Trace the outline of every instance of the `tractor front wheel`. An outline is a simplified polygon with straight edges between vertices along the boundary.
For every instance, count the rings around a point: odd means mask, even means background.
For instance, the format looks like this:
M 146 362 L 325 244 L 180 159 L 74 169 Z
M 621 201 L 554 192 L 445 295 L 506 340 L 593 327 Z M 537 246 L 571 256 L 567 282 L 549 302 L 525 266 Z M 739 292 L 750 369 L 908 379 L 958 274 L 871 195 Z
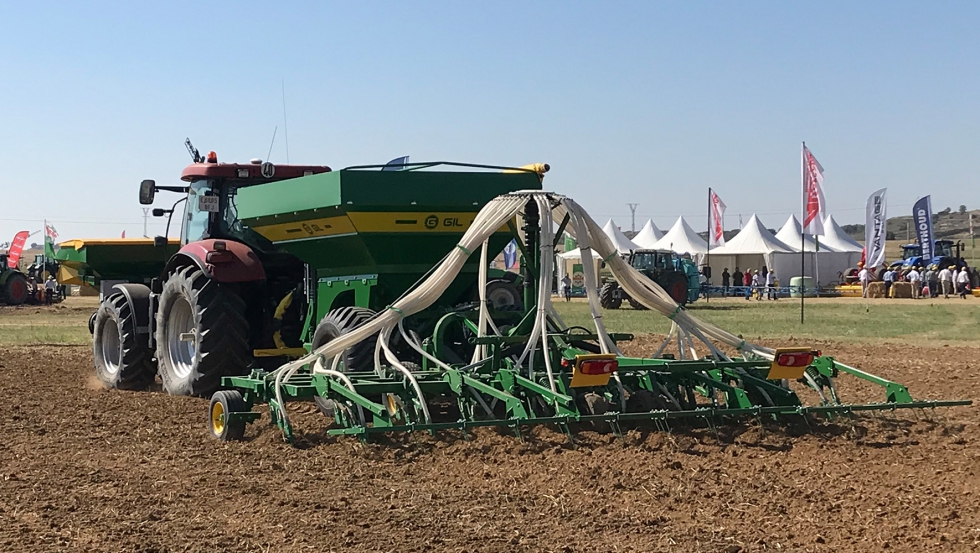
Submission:
M 99 381 L 110 388 L 132 390 L 143 390 L 153 382 L 156 372 L 152 360 L 152 352 L 149 347 L 140 344 L 137 337 L 137 325 L 135 317 L 125 296 L 121 293 L 115 293 L 105 299 L 96 313 L 92 322 L 93 334 L 93 350 L 96 375 Z
M 245 317 L 246 305 L 243 299 L 227 285 L 213 280 L 196 267 L 185 267 L 172 274 L 164 285 L 157 314 L 156 343 L 156 355 L 164 390 L 173 395 L 208 396 L 219 388 L 221 376 L 244 374 L 249 361 L 248 323 Z
M 605 309 L 619 309 L 623 303 L 622 293 L 617 295 L 616 291 L 619 287 L 617 283 L 612 281 L 604 283 L 599 294 L 600 306 Z
M 20 305 L 27 301 L 29 294 L 27 279 L 23 274 L 15 272 L 8 277 L 5 284 L 3 298 L 5 303 L 13 306 Z
M 660 284 L 670 297 L 677 303 L 681 305 L 688 303 L 688 278 L 684 275 L 677 272 L 667 273 Z
M 376 314 L 373 310 L 359 307 L 341 307 L 328 312 L 316 327 L 311 345 L 312 351 L 337 338 L 352 331 L 368 321 Z M 366 372 L 374 369 L 374 355 L 378 335 L 374 335 L 346 350 L 341 358 L 343 364 L 341 368 L 341 372 Z M 335 408 L 332 401 L 318 395 L 313 397 L 317 406 L 324 415 L 332 417 Z

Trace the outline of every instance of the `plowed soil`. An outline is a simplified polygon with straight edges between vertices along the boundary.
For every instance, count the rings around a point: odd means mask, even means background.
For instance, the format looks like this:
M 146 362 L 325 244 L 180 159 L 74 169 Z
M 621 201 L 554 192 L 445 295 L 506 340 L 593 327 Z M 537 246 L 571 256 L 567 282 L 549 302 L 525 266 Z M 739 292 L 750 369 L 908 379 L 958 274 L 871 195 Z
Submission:
M 266 416 L 249 427 L 244 443 L 222 443 L 207 438 L 206 400 L 168 396 L 160 392 L 122 392 L 101 389 L 94 380 L 89 347 L 0 347 L 0 394 L 8 404 L 0 424 L 0 551 L 398 551 L 583 551 L 976 551 L 980 545 L 980 433 L 977 407 L 857 418 L 851 423 L 785 427 L 751 421 L 725 428 L 674 427 L 670 432 L 633 428 L 623 439 L 582 429 L 573 448 L 555 429 L 536 428 L 524 442 L 488 429 L 467 441 L 456 434 L 403 436 L 364 446 L 353 439 L 323 436 L 325 420 L 306 404 L 291 409 L 300 435 L 299 447 L 286 446 Z M 908 385 L 915 397 L 977 399 L 980 382 L 980 347 L 965 345 L 920 349 L 904 345 L 847 345 L 827 343 L 818 346 L 847 362 Z M 882 400 L 875 389 L 841 377 L 841 394 L 849 401 Z M 632 345 L 632 353 L 653 352 L 653 338 Z

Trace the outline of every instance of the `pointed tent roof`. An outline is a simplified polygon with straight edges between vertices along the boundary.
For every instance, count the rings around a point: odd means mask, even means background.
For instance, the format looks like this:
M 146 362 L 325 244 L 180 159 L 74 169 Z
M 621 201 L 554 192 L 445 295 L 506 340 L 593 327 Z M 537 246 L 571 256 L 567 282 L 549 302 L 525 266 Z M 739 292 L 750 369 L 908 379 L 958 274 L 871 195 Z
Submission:
M 664 233 L 649 219 L 639 232 L 633 237 L 632 241 L 640 247 L 643 248 L 652 248 L 654 244 L 664 236 Z
M 678 253 L 703 254 L 707 252 L 707 243 L 690 226 L 682 216 L 681 216 L 663 237 L 653 245 L 653 249 L 659 249 L 670 250 Z
M 802 227 L 799 221 L 794 215 L 790 215 L 787 221 L 777 233 L 776 238 L 790 247 L 795 251 L 801 251 L 801 239 Z M 803 248 L 806 252 L 814 252 L 818 251 L 818 245 L 810 235 L 806 235 L 802 240 Z M 819 246 L 819 251 L 835 251 L 832 247 L 826 244 L 821 240 Z
M 842 252 L 859 252 L 863 251 L 863 246 L 848 235 L 836 222 L 830 214 L 826 220 L 824 226 L 824 234 L 820 238 L 821 249 L 825 244 L 837 251 Z
M 568 259 L 570 260 L 581 259 L 582 257 L 580 248 L 576 248 L 567 252 L 558 253 L 557 256 L 562 259 Z M 595 259 L 601 259 L 601 256 L 593 249 L 589 249 L 592 253 L 592 257 Z
M 616 225 L 612 219 L 610 219 L 603 228 L 604 233 L 609 237 L 613 244 L 620 253 L 627 253 L 632 250 L 639 249 L 637 245 L 624 235 Z
M 733 255 L 750 254 L 790 253 L 794 251 L 790 246 L 777 239 L 760 221 L 754 213 L 737 235 L 732 238 L 723 246 L 711 251 L 712 253 Z

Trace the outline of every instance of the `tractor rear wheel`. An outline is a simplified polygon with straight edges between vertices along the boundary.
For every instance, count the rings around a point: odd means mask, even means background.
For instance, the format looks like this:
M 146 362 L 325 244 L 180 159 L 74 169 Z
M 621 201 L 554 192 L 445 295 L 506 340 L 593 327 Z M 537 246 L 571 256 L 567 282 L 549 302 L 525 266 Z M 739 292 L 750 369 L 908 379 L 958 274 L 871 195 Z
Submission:
M 6 304 L 15 306 L 23 304 L 28 299 L 29 293 L 27 279 L 22 273 L 15 272 L 7 278 L 4 289 L 3 299 Z
M 93 350 L 96 375 L 100 382 L 113 389 L 140 390 L 147 388 L 154 380 L 156 371 L 152 361 L 152 352 L 149 347 L 139 343 L 137 336 L 137 325 L 135 317 L 125 296 L 121 293 L 114 293 L 105 299 L 94 316 L 93 325 Z
M 605 309 L 619 309 L 621 306 L 623 301 L 622 294 L 618 295 L 614 293 L 619 287 L 616 282 L 611 281 L 606 283 L 601 287 L 599 295 L 600 306 Z
M 685 305 L 688 301 L 688 278 L 680 272 L 669 272 L 664 275 L 659 284 L 675 302 L 681 305 Z
M 366 308 L 356 307 L 341 307 L 328 312 L 316 327 L 311 346 L 313 351 L 329 342 L 350 332 L 368 321 L 376 315 L 375 311 Z M 377 340 L 377 334 L 345 350 L 341 358 L 343 364 L 341 372 L 366 372 L 374 369 L 374 356 Z M 324 415 L 332 417 L 334 409 L 332 401 L 318 395 L 313 397 L 319 409 Z
M 248 322 L 245 317 L 246 305 L 244 300 L 227 285 L 213 280 L 196 267 L 185 267 L 172 274 L 164 285 L 157 314 L 156 343 L 156 355 L 164 390 L 173 395 L 187 395 L 208 396 L 220 387 L 221 376 L 244 374 L 249 361 Z
M 635 310 L 647 310 L 648 308 L 637 300 L 631 296 L 627 296 L 627 300 L 631 307 Z

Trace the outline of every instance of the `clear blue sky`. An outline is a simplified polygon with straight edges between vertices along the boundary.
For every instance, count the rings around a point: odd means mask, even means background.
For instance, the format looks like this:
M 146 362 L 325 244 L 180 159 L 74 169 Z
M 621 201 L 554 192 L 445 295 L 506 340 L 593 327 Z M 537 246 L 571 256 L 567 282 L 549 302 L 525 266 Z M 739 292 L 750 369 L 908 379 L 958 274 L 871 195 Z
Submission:
M 738 227 L 738 214 L 758 213 L 767 226 L 777 227 L 800 206 L 800 141 L 805 140 L 824 167 L 827 202 L 840 223 L 861 222 L 867 194 L 880 187 L 889 187 L 889 215 L 906 214 L 918 196 L 931 192 L 935 210 L 975 202 L 980 78 L 980 3 L 832 2 L 512 2 L 106 3 L 39 3 L 0 1 L 0 67 L 0 243 L 22 229 L 39 230 L 42 217 L 53 220 L 63 238 L 142 234 L 142 212 L 136 198 L 140 179 L 174 184 L 189 159 L 181 142 L 189 136 L 202 151 L 216 150 L 225 162 L 266 156 L 274 128 L 280 126 L 271 161 L 286 162 L 281 85 L 285 79 L 290 161 L 344 167 L 411 155 L 414 161 L 441 159 L 513 165 L 542 161 L 553 165 L 545 187 L 575 197 L 602 225 L 609 216 L 629 229 L 629 202 L 639 202 L 638 226 L 649 216 L 662 228 L 684 214 L 695 228 L 705 228 L 706 188 L 713 186 L 729 206 L 727 228 Z M 162 222 L 152 221 L 149 234 L 162 233 Z

